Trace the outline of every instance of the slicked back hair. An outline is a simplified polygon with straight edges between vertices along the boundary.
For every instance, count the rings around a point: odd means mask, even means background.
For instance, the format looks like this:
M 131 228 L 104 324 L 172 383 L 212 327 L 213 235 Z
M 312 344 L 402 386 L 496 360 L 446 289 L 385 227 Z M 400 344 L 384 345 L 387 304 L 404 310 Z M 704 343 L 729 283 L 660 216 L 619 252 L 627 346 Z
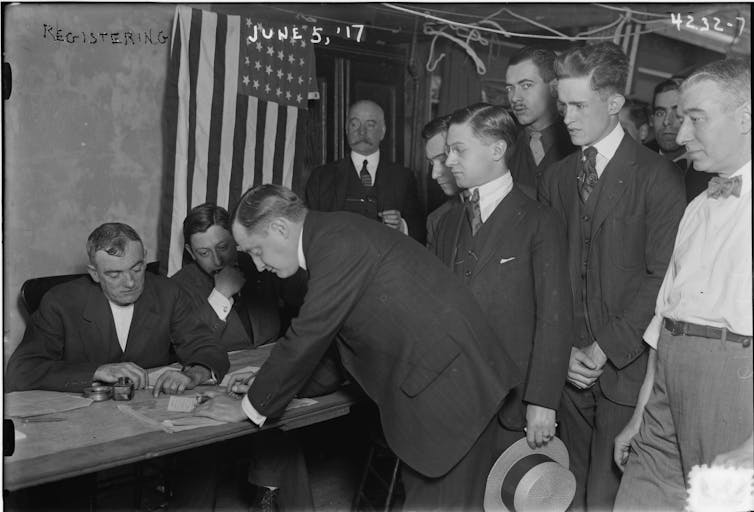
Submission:
M 477 103 L 455 111 L 451 116 L 449 126 L 455 124 L 462 124 L 468 122 L 473 132 L 479 139 L 493 142 L 499 140 L 504 140 L 507 146 L 506 157 L 515 140 L 516 136 L 516 126 L 511 116 L 506 109 L 501 106 L 486 104 L 488 103 Z
M 610 41 L 593 45 L 572 47 L 557 58 L 555 66 L 557 79 L 590 77 L 592 89 L 598 91 L 601 96 L 614 93 L 624 94 L 628 73 L 628 60 L 622 49 Z
M 450 119 L 452 114 L 437 117 L 428 122 L 423 128 L 421 134 L 422 138 L 425 142 L 440 133 L 447 132 Z
M 723 60 L 715 61 L 701 67 L 693 72 L 681 85 L 682 90 L 696 83 L 706 80 L 716 83 L 724 94 L 723 101 L 729 109 L 734 109 L 746 103 L 751 101 L 751 58 L 734 58 Z
M 540 75 L 544 82 L 548 83 L 556 78 L 555 67 L 556 55 L 553 51 L 541 48 L 526 46 L 517 50 L 511 57 L 508 63 L 508 67 L 526 61 L 531 60 L 538 69 Z
M 628 111 L 630 120 L 633 123 L 637 130 L 643 125 L 649 123 L 649 117 L 648 106 L 643 102 L 633 99 L 627 99 L 622 108 Z
M 241 198 L 232 218 L 250 232 L 255 230 L 259 227 L 265 225 L 273 218 L 282 217 L 294 222 L 299 222 L 304 219 L 308 210 L 301 199 L 289 189 L 280 185 L 270 184 L 264 184 L 252 188 L 246 191 Z
M 659 94 L 670 91 L 676 90 L 680 90 L 682 79 L 678 78 L 671 78 L 661 82 L 655 86 L 653 93 L 652 102 L 652 110 L 655 106 L 655 99 Z
M 224 208 L 213 203 L 204 203 L 193 208 L 183 222 L 183 234 L 185 243 L 190 243 L 190 238 L 193 234 L 206 232 L 211 226 L 218 225 L 230 232 L 231 232 L 230 217 L 228 211 Z
M 112 256 L 122 256 L 125 252 L 126 245 L 130 241 L 138 242 L 143 245 L 141 238 L 132 227 L 123 223 L 113 222 L 111 223 L 105 223 L 96 228 L 89 236 L 87 240 L 86 247 L 87 252 L 90 263 L 94 265 L 96 252 L 103 251 Z

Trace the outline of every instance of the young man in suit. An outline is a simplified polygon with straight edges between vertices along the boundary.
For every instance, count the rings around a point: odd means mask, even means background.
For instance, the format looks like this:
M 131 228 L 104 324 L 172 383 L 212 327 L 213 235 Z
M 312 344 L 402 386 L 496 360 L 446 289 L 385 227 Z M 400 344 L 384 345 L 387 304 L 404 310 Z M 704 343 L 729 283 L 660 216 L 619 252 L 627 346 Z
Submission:
M 496 415 L 509 390 L 520 381 L 515 366 L 472 295 L 442 263 L 412 239 L 360 216 L 341 212 L 325 213 L 308 211 L 298 197 L 289 190 L 275 185 L 263 185 L 247 191 L 241 199 L 233 224 L 233 234 L 240 248 L 251 255 L 257 267 L 287 278 L 303 267 L 309 273 L 308 290 L 303 307 L 252 383 L 241 405 L 219 396 L 201 407 L 198 413 L 231 421 L 251 420 L 261 425 L 268 416 L 278 416 L 305 381 L 329 346 L 336 345 L 345 368 L 377 406 L 387 443 L 405 465 L 403 473 L 407 509 L 481 509 L 487 475 L 497 455 L 493 450 L 499 430 Z
M 227 355 L 215 342 L 212 333 L 194 317 L 190 301 L 177 284 L 165 278 L 146 273 L 146 252 L 139 236 L 130 226 L 120 223 L 106 223 L 95 229 L 88 238 L 86 247 L 89 258 L 89 276 L 53 287 L 43 298 L 39 308 L 32 316 L 21 343 L 11 356 L 6 371 L 7 390 L 27 390 L 36 389 L 71 392 L 80 392 L 94 381 L 114 383 L 121 377 L 131 378 L 137 388 L 146 388 L 148 384 L 147 368 L 165 366 L 175 361 L 174 353 L 185 366 L 181 372 L 164 372 L 154 384 L 154 393 L 178 394 L 199 384 L 222 379 L 229 366 Z
M 194 260 L 170 278 L 180 285 L 192 300 L 195 313 L 203 324 L 211 328 L 221 346 L 228 351 L 253 348 L 275 340 L 285 331 L 303 299 L 306 291 L 305 280 L 300 272 L 282 281 L 272 274 L 258 271 L 247 254 L 237 252 L 236 243 L 231 233 L 231 221 L 227 210 L 214 204 L 206 203 L 192 208 L 182 225 L 187 251 Z M 293 508 L 312 508 L 310 486 L 303 453 L 295 433 L 268 432 L 261 440 L 253 439 L 252 457 L 248 478 L 252 510 L 269 510 L 281 504 Z M 322 395 L 337 390 L 343 379 L 335 357 L 325 357 L 311 380 L 299 394 L 306 397 Z M 204 451 L 197 455 L 209 458 L 213 455 Z M 282 484 L 286 481 L 293 484 L 287 487 Z
M 548 166 L 575 151 L 558 111 L 554 89 L 555 74 L 554 69 L 555 53 L 547 49 L 524 47 L 513 54 L 506 70 L 506 89 L 510 105 L 514 115 L 522 127 L 509 149 L 508 164 L 514 182 L 521 186 L 524 192 L 536 199 L 541 198 L 542 176 Z
M 678 114 L 678 108 L 681 79 L 671 78 L 660 83 L 654 88 L 653 99 L 652 120 L 656 137 L 654 143 L 646 145 L 675 163 L 683 174 L 686 191 L 687 201 L 689 203 L 702 192 L 706 189 L 707 185 L 713 174 L 703 172 L 695 169 L 691 160 L 687 155 L 683 145 L 679 144 L 676 140 L 681 126 L 681 118 Z
M 690 203 L 680 224 L 671 262 L 656 301 L 655 315 L 643 335 L 652 352 L 640 401 L 631 422 L 616 440 L 616 463 L 627 464 L 616 501 L 616 510 L 682 510 L 687 503 L 690 468 L 702 464 L 754 469 L 754 451 L 752 383 L 752 244 L 751 175 L 751 60 L 732 59 L 713 62 L 693 72 L 681 86 L 679 106 L 681 125 L 677 138 L 700 171 L 720 175 L 711 179 L 709 189 Z
M 459 189 L 449 168 L 446 164 L 445 143 L 450 115 L 446 115 L 432 120 L 424 126 L 421 134 L 425 144 L 425 155 L 431 167 L 431 176 L 437 183 L 448 199 L 427 216 L 427 246 L 432 252 L 435 241 L 438 223 L 445 213 L 451 209 L 454 204 L 460 202 Z
M 355 103 L 349 108 L 346 133 L 351 152 L 347 158 L 321 166 L 313 170 L 307 182 L 305 193 L 306 204 L 311 210 L 324 211 L 350 211 L 383 223 L 408 235 L 421 242 L 425 241 L 425 220 L 418 197 L 416 180 L 412 171 L 395 163 L 387 162 L 381 155 L 379 146 L 386 133 L 384 113 L 381 107 L 373 101 L 363 100 Z
M 618 120 L 627 78 L 628 60 L 619 48 L 610 42 L 591 46 L 572 48 L 559 56 L 556 63 L 558 97 L 565 109 L 564 121 L 574 144 L 583 149 L 548 168 L 545 174 L 546 202 L 554 207 L 567 225 L 569 270 L 573 294 L 576 341 L 571 350 L 568 378 L 559 415 L 562 438 L 569 450 L 572 470 L 578 480 L 574 509 L 611 509 L 619 483 L 620 471 L 613 463 L 613 440 L 632 415 L 646 367 L 647 351 L 640 336 L 652 316 L 653 303 L 667 267 L 678 225 L 686 205 L 682 180 L 673 164 L 625 135 Z
M 439 222 L 435 252 L 471 290 L 506 349 L 512 356 L 525 380 L 510 396 L 500 416 L 505 433 L 502 446 L 496 447 L 500 453 L 525 434 L 530 447 L 539 447 L 548 443 L 555 434 L 556 414 L 565 380 L 572 341 L 572 312 L 563 226 L 555 212 L 525 195 L 513 181 L 506 163 L 506 155 L 515 136 L 515 124 L 504 108 L 485 104 L 476 104 L 454 112 L 449 122 L 446 161 L 458 185 L 467 190 L 465 203 L 456 202 Z

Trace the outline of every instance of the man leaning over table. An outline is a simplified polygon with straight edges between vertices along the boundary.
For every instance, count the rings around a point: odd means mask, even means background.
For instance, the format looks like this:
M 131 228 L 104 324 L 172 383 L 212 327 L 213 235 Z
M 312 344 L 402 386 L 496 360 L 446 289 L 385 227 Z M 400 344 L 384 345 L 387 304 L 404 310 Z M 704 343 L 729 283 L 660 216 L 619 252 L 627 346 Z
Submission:
M 689 472 L 693 466 L 704 464 L 754 469 L 752 378 L 752 281 L 751 138 L 751 60 L 733 59 L 713 62 L 693 72 L 682 84 L 679 104 L 682 122 L 677 138 L 697 170 L 720 175 L 711 179 L 707 189 L 690 203 L 680 223 L 670 264 L 657 298 L 655 315 L 642 337 L 652 349 L 646 376 L 633 418 L 617 438 L 614 457 L 619 465 L 627 463 L 615 505 L 615 510 L 681 510 L 686 503 Z
M 148 384 L 147 368 L 163 366 L 175 362 L 175 355 L 184 366 L 181 371 L 166 371 L 158 378 L 154 386 L 154 393 L 179 394 L 200 384 L 213 383 L 227 372 L 229 364 L 225 351 L 216 344 L 210 330 L 197 321 L 188 298 L 178 285 L 163 277 L 146 273 L 146 251 L 139 236 L 130 226 L 120 223 L 106 223 L 95 229 L 87 239 L 88 267 L 89 276 L 56 286 L 43 296 L 39 309 L 31 317 L 22 340 L 8 362 L 5 379 L 8 391 L 41 390 L 80 392 L 94 381 L 114 383 L 121 377 L 131 378 L 137 388 L 146 388 Z

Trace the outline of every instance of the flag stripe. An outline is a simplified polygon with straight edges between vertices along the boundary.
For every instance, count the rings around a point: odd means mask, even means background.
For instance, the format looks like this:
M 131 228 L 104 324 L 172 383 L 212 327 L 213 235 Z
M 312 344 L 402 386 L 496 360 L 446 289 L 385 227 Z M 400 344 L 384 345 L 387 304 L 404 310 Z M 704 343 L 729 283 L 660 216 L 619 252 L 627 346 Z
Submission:
M 206 187 L 208 171 L 207 165 L 209 156 L 209 139 L 213 88 L 214 84 L 214 67 L 215 39 L 218 14 L 204 11 L 202 18 L 200 52 L 201 56 L 197 69 L 196 90 L 196 129 L 194 133 L 196 152 L 192 185 L 190 207 L 206 202 Z
M 220 157 L 220 163 L 218 171 L 217 204 L 226 206 L 230 205 L 230 184 L 235 151 L 234 140 L 237 113 L 236 102 L 245 96 L 238 97 L 238 69 L 240 34 L 240 18 L 236 16 L 225 17 L 227 22 L 227 35 L 225 47 L 224 101 Z
M 256 126 L 253 134 L 255 138 L 255 151 L 253 163 L 253 187 L 263 183 L 263 160 L 265 137 L 265 131 L 266 113 L 268 102 L 261 100 L 257 100 L 257 107 L 255 115 Z
M 264 122 L 265 128 L 263 135 L 263 159 L 261 168 L 262 170 L 262 183 L 273 183 L 273 172 L 275 145 L 275 139 L 277 135 L 278 103 L 272 102 L 267 102 L 266 114 Z
M 292 188 L 293 169 L 295 150 L 296 134 L 297 130 L 299 109 L 291 106 L 286 106 L 287 118 L 284 142 L 283 175 L 282 184 L 288 188 Z M 305 140 L 302 136 L 301 141 Z
M 276 135 L 274 139 L 274 148 L 272 168 L 272 183 L 283 184 L 283 167 L 285 147 L 285 136 L 287 133 L 286 127 L 287 121 L 287 107 L 283 105 L 278 105 L 277 112 L 277 118 Z
M 256 175 L 261 166 L 257 159 L 261 160 L 261 144 L 257 144 L 257 134 L 261 126 L 262 134 L 264 129 L 263 122 L 258 114 L 261 108 L 265 102 L 260 102 L 256 97 L 250 97 L 248 104 L 246 144 L 246 156 L 244 161 L 243 184 L 243 190 L 247 189 L 258 184 Z
M 235 110 L 235 121 L 233 145 L 232 168 L 230 177 L 228 205 L 229 209 L 234 208 L 244 189 L 244 156 L 248 154 L 246 151 L 247 114 L 250 97 L 243 95 L 238 95 Z
M 187 70 L 182 58 L 182 70 L 188 74 L 188 89 L 181 89 L 188 98 L 188 137 L 186 151 L 186 176 L 184 184 L 186 188 L 187 205 L 191 203 L 196 152 L 195 137 L 191 136 L 196 132 L 197 121 L 196 102 L 197 70 L 199 65 L 203 12 L 198 10 L 190 10 L 191 16 L 188 46 L 188 63 Z M 187 208 L 184 213 L 189 213 Z
M 211 107 L 209 113 L 209 123 L 207 173 L 204 202 L 217 203 L 217 193 L 219 174 L 223 120 L 225 85 L 225 51 L 227 32 L 227 19 L 225 15 L 216 16 L 214 58 L 212 62 L 214 63 L 213 78 L 213 86 L 211 94 Z

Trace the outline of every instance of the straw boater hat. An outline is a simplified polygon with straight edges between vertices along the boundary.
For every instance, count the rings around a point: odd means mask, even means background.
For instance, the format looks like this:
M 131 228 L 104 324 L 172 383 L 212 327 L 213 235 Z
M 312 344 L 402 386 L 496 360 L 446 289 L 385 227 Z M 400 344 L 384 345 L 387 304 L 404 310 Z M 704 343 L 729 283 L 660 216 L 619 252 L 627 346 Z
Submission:
M 541 448 L 530 449 L 525 437 L 511 445 L 496 461 L 489 474 L 485 491 L 484 508 L 485 512 L 534 512 L 545 511 L 550 512 L 565 511 L 573 499 L 576 485 L 574 476 L 569 470 L 569 456 L 566 448 L 559 438 L 554 437 L 548 444 Z

